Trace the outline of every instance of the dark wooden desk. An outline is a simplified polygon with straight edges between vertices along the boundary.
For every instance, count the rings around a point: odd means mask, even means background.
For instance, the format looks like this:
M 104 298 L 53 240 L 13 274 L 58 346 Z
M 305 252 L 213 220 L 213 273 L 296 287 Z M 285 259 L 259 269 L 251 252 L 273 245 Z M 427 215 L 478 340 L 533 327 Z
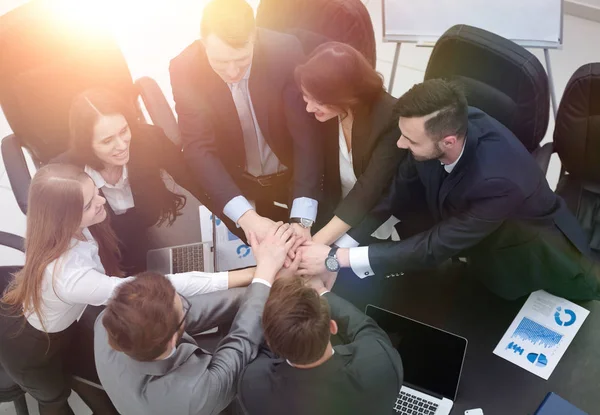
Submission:
M 375 276 L 362 280 L 346 270 L 340 273 L 333 291 L 352 302 L 362 310 L 370 303 L 466 337 L 469 342 L 462 376 L 452 415 L 463 415 L 466 409 L 482 408 L 485 415 L 521 415 L 532 414 L 548 392 L 555 392 L 591 415 L 600 415 L 600 302 L 579 303 L 591 312 L 584 324 L 548 381 L 544 380 L 493 354 L 493 350 L 527 298 L 512 302 L 503 300 L 489 292 L 478 282 L 464 276 L 460 265 L 442 271 L 407 274 L 403 276 L 389 279 Z

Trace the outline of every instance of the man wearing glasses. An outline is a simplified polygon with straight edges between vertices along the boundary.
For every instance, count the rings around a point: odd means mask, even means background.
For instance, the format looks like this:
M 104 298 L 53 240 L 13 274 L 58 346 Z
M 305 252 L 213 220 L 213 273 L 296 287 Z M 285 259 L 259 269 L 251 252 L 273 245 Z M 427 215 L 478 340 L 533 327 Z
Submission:
M 258 244 L 253 233 L 250 238 L 257 263 L 255 277 L 247 289 L 237 288 L 186 298 L 178 294 L 169 280 L 161 274 L 149 272 L 138 275 L 135 279 L 120 286 L 95 324 L 94 350 L 99 379 L 119 413 L 130 415 L 200 414 L 218 414 L 229 405 L 235 396 L 237 383 L 241 372 L 256 355 L 258 347 L 262 340 L 261 316 L 270 288 L 295 241 L 294 233 L 290 225 L 279 222 L 271 227 L 262 242 Z M 231 330 L 220 342 L 213 354 L 199 347 L 192 335 L 232 321 Z

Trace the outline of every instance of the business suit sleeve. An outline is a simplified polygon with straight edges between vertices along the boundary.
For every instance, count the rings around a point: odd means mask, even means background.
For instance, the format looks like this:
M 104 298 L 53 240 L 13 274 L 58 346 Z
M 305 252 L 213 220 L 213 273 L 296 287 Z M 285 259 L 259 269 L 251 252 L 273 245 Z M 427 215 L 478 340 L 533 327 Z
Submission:
M 188 333 L 195 333 L 224 324 L 231 322 L 238 311 L 244 297 L 246 290 L 245 288 L 233 288 L 226 290 L 203 294 L 187 297 L 190 302 L 191 307 L 186 320 L 185 326 Z
M 369 247 L 369 262 L 376 274 L 384 274 L 394 271 L 403 271 L 433 267 L 469 248 L 474 246 L 501 226 L 504 221 L 510 218 L 511 212 L 524 200 L 524 196 L 514 184 L 504 179 L 487 179 L 470 192 L 471 196 L 470 207 L 466 210 L 437 224 L 427 231 L 418 234 L 400 242 L 373 245 Z
M 218 408 L 220 402 L 230 402 L 235 396 L 239 377 L 244 369 L 252 359 L 256 357 L 263 335 L 261 324 L 262 312 L 269 293 L 269 287 L 259 283 L 253 283 L 247 289 L 239 309 L 236 315 L 229 333 L 219 344 L 207 369 L 208 382 L 206 377 L 200 378 L 194 388 L 199 392 L 192 394 L 191 408 L 195 407 L 199 408 L 203 405 L 207 395 L 214 404 L 206 406 Z
M 321 185 L 324 169 L 324 156 L 321 144 L 319 126 L 313 116 L 306 111 L 305 104 L 300 91 L 295 82 L 294 75 L 294 68 L 304 61 L 304 56 L 300 43 L 294 39 L 294 43 L 290 43 L 287 57 L 288 75 L 283 91 L 283 99 L 287 124 L 293 139 L 293 156 L 294 178 L 293 198 L 307 197 L 318 201 L 321 197 Z
M 378 143 L 364 172 L 358 179 L 354 186 L 335 211 L 336 216 L 352 227 L 356 226 L 380 200 L 391 183 L 392 178 L 398 167 L 399 162 L 407 155 L 406 151 L 398 148 L 396 143 L 400 134 L 399 130 L 397 126 L 391 126 L 378 141 Z
M 222 213 L 225 204 L 235 197 L 242 194 L 219 158 L 215 133 L 212 126 L 212 121 L 209 116 L 210 113 L 203 99 L 196 94 L 191 75 L 183 63 L 172 61 L 170 67 L 171 82 L 183 145 L 183 155 L 194 176 L 195 180 L 200 184 L 215 203 L 215 209 Z

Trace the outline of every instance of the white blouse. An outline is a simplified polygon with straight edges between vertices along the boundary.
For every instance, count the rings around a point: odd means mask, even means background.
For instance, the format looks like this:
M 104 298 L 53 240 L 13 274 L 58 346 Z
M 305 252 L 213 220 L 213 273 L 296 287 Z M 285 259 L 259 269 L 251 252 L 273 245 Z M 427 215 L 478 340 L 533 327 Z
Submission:
M 63 331 L 80 318 L 88 304 L 95 305 L 105 305 L 111 297 L 115 289 L 123 283 L 131 280 L 136 277 L 121 278 L 107 276 L 98 253 L 98 245 L 87 228 L 82 231 L 87 241 L 72 239 L 72 247 L 59 258 L 48 265 L 45 271 L 42 283 L 42 298 L 41 309 L 46 331 L 50 333 Z M 228 272 L 216 273 L 189 272 L 177 274 L 167 275 L 178 293 L 187 296 L 228 289 Z M 44 330 L 37 313 L 30 313 L 25 315 L 28 322 L 38 330 Z
M 342 192 L 342 197 L 345 198 L 354 186 L 357 181 L 357 178 L 353 169 L 353 158 L 351 149 L 349 152 L 342 126 L 340 119 L 339 124 L 339 159 L 340 177 Z M 375 231 L 371 236 L 380 239 L 387 239 L 391 236 L 393 240 L 400 240 L 394 226 L 399 220 L 392 216 Z
M 118 182 L 114 185 L 108 184 L 99 172 L 86 165 L 84 169 L 85 171 L 92 179 L 97 188 L 102 190 L 102 193 L 115 214 L 118 215 L 124 214 L 128 210 L 135 207 L 132 192 L 128 177 L 128 169 L 126 165 L 123 168 L 122 174 Z

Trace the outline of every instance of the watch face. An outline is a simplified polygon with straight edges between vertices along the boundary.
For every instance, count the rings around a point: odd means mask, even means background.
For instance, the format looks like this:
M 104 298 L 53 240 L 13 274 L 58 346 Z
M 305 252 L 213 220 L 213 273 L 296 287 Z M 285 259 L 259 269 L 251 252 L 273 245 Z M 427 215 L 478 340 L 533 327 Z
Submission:
M 339 263 L 337 259 L 333 257 L 327 257 L 326 262 L 325 260 L 325 265 L 328 271 L 332 272 L 336 272 L 339 271 L 340 267 Z
M 312 227 L 313 223 L 313 221 L 309 219 L 306 219 L 302 218 L 300 223 L 302 227 L 308 228 Z

